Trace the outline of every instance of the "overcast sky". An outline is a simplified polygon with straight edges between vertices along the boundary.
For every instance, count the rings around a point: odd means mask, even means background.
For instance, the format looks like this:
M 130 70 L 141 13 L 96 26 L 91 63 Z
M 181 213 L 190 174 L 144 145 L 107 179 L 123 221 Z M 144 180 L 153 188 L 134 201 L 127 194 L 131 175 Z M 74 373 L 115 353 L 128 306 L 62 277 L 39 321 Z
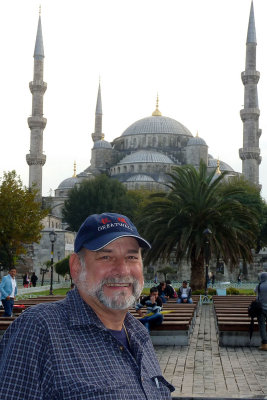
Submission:
M 159 93 L 159 108 L 163 115 L 176 119 L 187 127 L 194 136 L 197 132 L 208 143 L 210 155 L 224 161 L 241 173 L 242 167 L 238 152 L 242 146 L 243 128 L 239 113 L 244 103 L 244 88 L 240 76 L 245 67 L 246 38 L 251 0 L 74 0 L 42 0 L 1 0 L 0 5 L 0 44 L 1 52 L 0 75 L 0 129 L 1 135 L 0 174 L 15 169 L 27 186 L 29 169 L 25 158 L 30 146 L 30 131 L 26 121 L 31 113 L 32 96 L 29 90 L 29 82 L 33 77 L 33 54 L 38 20 L 39 4 L 42 4 L 42 22 L 45 59 L 44 79 L 48 86 L 44 99 L 44 115 L 47 119 L 47 126 L 44 131 L 44 152 L 48 158 L 43 169 L 43 195 L 49 195 L 50 188 L 54 191 L 61 181 L 73 175 L 73 162 L 77 161 L 77 172 L 81 172 L 90 165 L 95 110 L 99 75 L 101 79 L 103 112 L 103 130 L 106 140 L 110 141 L 121 135 L 124 130 L 135 121 L 148 116 L 154 111 L 157 92 Z M 257 69 L 261 74 L 258 89 L 262 135 L 260 142 L 262 161 L 260 168 L 260 182 L 263 186 L 262 195 L 267 198 L 267 0 L 254 0 L 257 41 Z

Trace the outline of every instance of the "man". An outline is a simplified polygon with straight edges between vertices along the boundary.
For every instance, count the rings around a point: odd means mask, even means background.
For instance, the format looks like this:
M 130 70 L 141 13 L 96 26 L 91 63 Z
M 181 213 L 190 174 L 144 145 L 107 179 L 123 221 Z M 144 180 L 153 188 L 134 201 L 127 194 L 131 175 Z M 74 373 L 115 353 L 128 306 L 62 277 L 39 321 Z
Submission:
M 267 310 L 267 272 L 263 272 L 259 274 L 259 279 L 260 283 L 257 285 L 255 290 L 257 297 L 260 302 L 262 307 L 262 311 L 260 315 L 257 319 L 258 319 L 259 329 L 262 342 L 262 343 L 259 349 L 265 351 L 267 351 L 267 336 L 266 332 Z
M 162 376 L 147 330 L 127 310 L 140 296 L 143 286 L 143 278 L 141 248 L 150 248 L 149 243 L 141 237 L 133 224 L 126 216 L 109 213 L 90 215 L 81 226 L 75 240 L 74 251 L 70 258 L 70 270 L 75 286 L 64 300 L 48 304 L 42 304 L 28 309 L 17 319 L 13 322 L 0 343 L 0 400 L 7 400 L 109 400 L 139 400 L 170 399 L 170 391 L 175 390 Z
M 17 285 L 15 277 L 17 272 L 15 267 L 10 267 L 8 275 L 4 276 L 0 285 L 1 300 L 5 311 L 3 316 L 6 317 L 11 317 L 13 309 L 15 296 L 17 295 Z
M 38 278 L 35 273 L 34 271 L 31 276 L 31 283 L 33 287 L 36 287 L 36 285 Z
M 140 321 L 147 329 L 149 331 L 152 326 L 156 326 L 161 325 L 163 320 L 163 316 L 160 312 L 162 308 L 162 301 L 160 297 L 158 295 L 158 290 L 155 286 L 150 289 L 150 295 L 145 297 L 136 305 L 136 309 L 139 315 L 140 316 L 143 317 Z M 146 305 L 147 307 L 147 314 L 151 314 L 152 315 L 143 316 L 141 309 L 141 308 Z
M 179 289 L 178 294 L 178 298 L 177 303 L 187 303 L 192 304 L 193 302 L 191 297 L 192 293 L 191 287 L 189 287 L 187 286 L 187 282 L 188 281 L 184 280 L 181 287 Z

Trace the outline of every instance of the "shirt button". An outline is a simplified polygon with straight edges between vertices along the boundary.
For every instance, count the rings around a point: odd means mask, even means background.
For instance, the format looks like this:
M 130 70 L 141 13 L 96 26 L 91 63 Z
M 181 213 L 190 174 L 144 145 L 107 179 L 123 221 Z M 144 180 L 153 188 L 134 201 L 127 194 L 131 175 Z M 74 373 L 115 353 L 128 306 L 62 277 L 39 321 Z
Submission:
M 125 347 L 121 346 L 119 347 L 122 352 L 124 349 L 124 348 Z
M 142 377 L 141 376 L 141 381 L 144 382 L 144 378 Z

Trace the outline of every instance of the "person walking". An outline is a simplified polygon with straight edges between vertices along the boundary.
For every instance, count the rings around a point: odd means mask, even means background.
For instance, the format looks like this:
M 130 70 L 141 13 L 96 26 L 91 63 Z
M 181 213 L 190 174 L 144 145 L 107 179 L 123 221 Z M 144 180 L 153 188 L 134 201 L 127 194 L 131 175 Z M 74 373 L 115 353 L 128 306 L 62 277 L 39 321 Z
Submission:
M 36 287 L 36 285 L 38 278 L 35 273 L 34 271 L 31 276 L 31 282 L 33 287 Z
M 15 296 L 17 295 L 17 285 L 15 277 L 17 272 L 15 267 L 11 267 L 9 271 L 8 275 L 4 276 L 0 285 L 1 300 L 5 311 L 3 316 L 6 317 L 11 317 L 13 309 Z
M 24 288 L 28 288 L 30 281 L 28 273 L 27 272 L 24 276 L 23 274 L 23 284 Z
M 261 314 L 257 317 L 258 321 L 260 334 L 262 343 L 259 349 L 265 351 L 267 351 L 267 335 L 266 331 L 267 313 L 267 272 L 263 272 L 259 274 L 259 279 L 260 283 L 256 286 L 255 290 L 257 297 L 257 298 L 261 304 L 262 309 Z

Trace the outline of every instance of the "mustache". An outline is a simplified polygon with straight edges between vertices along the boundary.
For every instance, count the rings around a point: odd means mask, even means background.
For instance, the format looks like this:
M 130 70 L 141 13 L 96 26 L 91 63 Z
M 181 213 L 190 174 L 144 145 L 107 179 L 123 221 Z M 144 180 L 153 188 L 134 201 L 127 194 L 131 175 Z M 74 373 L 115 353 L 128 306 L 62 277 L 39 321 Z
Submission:
M 136 279 L 130 276 L 122 277 L 123 276 L 120 276 L 116 277 L 112 277 L 104 279 L 101 282 L 101 286 L 105 285 L 106 284 L 116 284 L 121 283 L 132 284 L 137 281 L 136 280 Z

